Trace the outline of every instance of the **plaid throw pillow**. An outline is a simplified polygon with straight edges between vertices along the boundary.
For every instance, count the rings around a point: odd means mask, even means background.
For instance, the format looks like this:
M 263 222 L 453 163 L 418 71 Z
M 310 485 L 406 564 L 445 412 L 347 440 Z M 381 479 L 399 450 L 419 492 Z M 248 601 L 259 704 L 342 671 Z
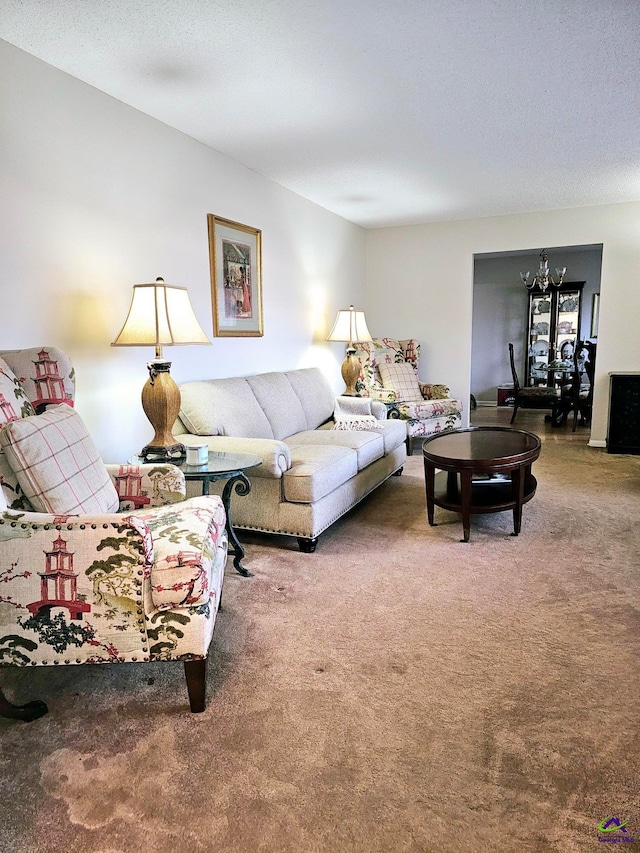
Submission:
M 417 376 L 412 366 L 406 362 L 399 364 L 381 364 L 379 369 L 384 388 L 395 390 L 399 401 L 418 401 L 422 399 Z
M 0 444 L 24 494 L 35 511 L 63 515 L 100 514 L 118 511 L 119 499 L 114 486 L 94 444 L 77 412 L 66 404 L 59 404 L 40 415 L 12 421 L 0 431 Z

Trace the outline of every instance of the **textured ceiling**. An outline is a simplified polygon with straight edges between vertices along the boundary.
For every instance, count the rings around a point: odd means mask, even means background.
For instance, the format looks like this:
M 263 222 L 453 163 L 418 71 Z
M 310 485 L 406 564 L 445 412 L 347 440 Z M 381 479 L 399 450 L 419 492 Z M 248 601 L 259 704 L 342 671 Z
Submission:
M 238 0 L 0 0 L 0 38 L 212 147 L 339 215 L 368 227 L 477 217 L 640 200 L 640 119 L 639 86 L 640 2 L 634 0 Z

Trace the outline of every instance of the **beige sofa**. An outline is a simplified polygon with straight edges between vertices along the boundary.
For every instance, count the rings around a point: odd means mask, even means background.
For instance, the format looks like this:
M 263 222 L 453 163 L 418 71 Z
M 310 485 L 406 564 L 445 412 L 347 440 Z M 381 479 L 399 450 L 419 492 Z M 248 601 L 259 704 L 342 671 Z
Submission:
M 371 413 L 376 420 L 374 428 L 343 428 L 362 424 L 332 421 L 337 401 L 329 383 L 316 367 L 282 372 L 275 372 L 243 377 L 188 382 L 180 386 L 182 398 L 179 418 L 174 427 L 174 436 L 186 445 L 207 444 L 212 451 L 253 453 L 261 458 L 262 464 L 248 472 L 253 487 L 247 496 L 233 495 L 231 514 L 234 527 L 297 537 L 301 551 L 314 551 L 318 536 L 392 474 L 400 473 L 406 457 L 406 430 L 403 422 L 386 419 L 386 407 L 376 401 L 339 398 L 352 407 L 360 404 L 364 413 Z

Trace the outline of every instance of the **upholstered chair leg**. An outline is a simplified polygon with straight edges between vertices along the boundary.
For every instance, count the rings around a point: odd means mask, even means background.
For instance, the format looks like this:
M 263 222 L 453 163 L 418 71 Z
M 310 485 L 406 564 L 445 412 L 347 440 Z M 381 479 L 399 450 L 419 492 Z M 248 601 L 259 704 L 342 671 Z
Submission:
M 205 711 L 206 693 L 206 670 L 207 660 L 206 659 L 188 660 L 184 660 L 184 667 L 190 704 L 190 708 L 193 713 L 199 713 Z
M 23 705 L 16 705 L 8 701 L 0 689 L 0 717 L 18 719 L 29 722 L 39 718 L 48 712 L 47 704 L 40 700 L 34 700 Z
M 407 455 L 410 456 L 413 454 L 413 443 L 414 441 L 412 436 L 408 436 L 406 440 Z

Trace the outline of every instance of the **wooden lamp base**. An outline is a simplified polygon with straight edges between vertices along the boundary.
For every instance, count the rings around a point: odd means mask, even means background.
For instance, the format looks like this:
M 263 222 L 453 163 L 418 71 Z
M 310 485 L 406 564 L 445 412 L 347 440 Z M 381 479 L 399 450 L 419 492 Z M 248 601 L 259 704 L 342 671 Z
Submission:
M 345 396 L 360 396 L 356 389 L 356 383 L 360 373 L 361 364 L 359 360 L 355 355 L 355 349 L 348 348 L 346 356 L 341 367 L 341 373 L 346 387 L 342 395 Z
M 148 364 L 149 378 L 142 389 L 142 407 L 155 432 L 154 439 L 139 452 L 141 457 L 167 460 L 184 458 L 186 454 L 186 447 L 177 441 L 171 431 L 179 413 L 181 397 L 179 389 L 169 372 L 171 362 L 158 358 Z

